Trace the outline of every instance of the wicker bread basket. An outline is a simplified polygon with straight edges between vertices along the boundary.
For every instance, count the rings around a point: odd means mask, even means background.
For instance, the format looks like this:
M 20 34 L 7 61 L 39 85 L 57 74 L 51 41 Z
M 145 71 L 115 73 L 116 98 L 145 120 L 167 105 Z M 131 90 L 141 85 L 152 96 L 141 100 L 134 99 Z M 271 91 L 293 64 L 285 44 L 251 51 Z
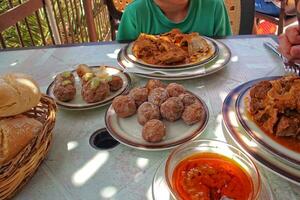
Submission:
M 53 99 L 45 95 L 43 95 L 38 105 L 30 110 L 24 114 L 39 121 L 43 124 L 43 128 L 41 132 L 38 137 L 31 141 L 18 155 L 8 162 L 7 162 L 2 166 L 0 166 L 0 200 L 9 199 L 15 195 L 17 191 L 21 189 L 23 185 L 27 183 L 36 171 L 39 166 L 46 156 L 52 141 L 52 131 L 54 127 L 55 123 L 56 115 L 56 105 Z

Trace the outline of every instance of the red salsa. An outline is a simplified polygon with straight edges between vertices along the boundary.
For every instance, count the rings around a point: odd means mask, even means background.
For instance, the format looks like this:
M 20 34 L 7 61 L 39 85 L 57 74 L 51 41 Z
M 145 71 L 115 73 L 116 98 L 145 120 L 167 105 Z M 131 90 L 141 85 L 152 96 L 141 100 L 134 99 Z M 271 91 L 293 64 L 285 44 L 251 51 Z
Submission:
M 189 157 L 180 162 L 176 167 L 173 173 L 172 180 L 173 185 L 176 191 L 183 200 L 219 200 L 226 197 L 229 199 L 240 200 L 248 200 L 251 196 L 253 189 L 253 184 L 251 179 L 247 173 L 234 161 L 224 156 L 213 153 L 200 153 Z

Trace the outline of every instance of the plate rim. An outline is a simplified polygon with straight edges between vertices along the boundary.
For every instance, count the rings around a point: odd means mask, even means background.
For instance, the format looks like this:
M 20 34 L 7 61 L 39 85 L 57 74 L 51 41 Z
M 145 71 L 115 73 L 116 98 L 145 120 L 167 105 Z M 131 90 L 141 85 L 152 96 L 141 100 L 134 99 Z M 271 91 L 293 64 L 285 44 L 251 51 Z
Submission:
M 111 99 L 106 99 L 108 100 L 98 102 L 91 104 L 87 103 L 87 105 L 81 106 L 76 106 L 61 104 L 55 97 L 54 99 L 56 104 L 61 108 L 68 110 L 86 110 L 104 106 L 108 104 L 116 97 L 125 93 L 129 90 L 132 81 L 129 74 L 122 69 L 120 69 L 116 67 L 110 66 L 106 66 L 105 64 L 105 67 L 112 68 L 119 71 L 119 73 L 123 73 L 126 78 L 128 83 L 120 93 L 120 94 Z M 50 91 L 53 86 L 55 82 L 55 80 L 53 80 L 49 85 L 46 90 L 46 94 L 49 96 L 51 95 L 50 92 Z M 87 67 L 91 68 L 97 68 L 101 65 L 97 66 L 94 65 L 90 66 Z M 71 72 L 74 73 L 76 72 L 76 69 L 72 69 Z M 57 72 L 56 76 L 58 74 Z
M 139 143 L 135 143 L 127 140 L 128 139 L 125 139 L 113 130 L 109 124 L 110 124 L 110 120 L 108 112 L 113 109 L 111 104 L 105 114 L 105 124 L 106 128 L 113 138 L 125 145 L 136 149 L 150 151 L 157 151 L 170 149 L 175 147 L 186 142 L 194 140 L 197 137 L 202 134 L 207 127 L 210 115 L 209 112 L 208 108 L 203 99 L 193 93 L 189 91 L 188 92 L 196 96 L 199 101 L 200 99 L 200 101 L 204 108 L 206 116 L 205 120 L 201 126 L 190 135 L 192 136 L 186 137 L 178 141 L 168 144 L 162 145 L 155 145 L 155 143 L 151 143 L 144 145 Z
M 242 126 L 248 134 L 250 134 L 253 139 L 261 145 L 266 147 L 266 148 L 271 154 L 276 155 L 282 158 L 286 159 L 286 161 L 290 162 L 293 164 L 300 165 L 300 160 L 293 159 L 292 156 L 288 155 L 281 151 L 277 151 L 269 144 L 265 142 L 256 136 L 256 135 L 246 123 L 241 115 L 239 106 L 241 101 L 243 101 L 242 95 L 243 97 L 246 92 L 249 92 L 249 90 L 253 85 L 257 83 L 258 82 L 254 82 L 250 81 L 252 82 L 247 82 L 242 89 L 239 94 L 236 100 L 235 105 L 235 109 L 237 117 Z M 268 137 L 272 140 L 259 126 L 257 126 L 262 134 L 266 135 Z M 277 144 L 282 147 L 288 150 L 288 148 L 281 144 L 275 141 L 273 141 Z M 271 80 L 275 80 L 276 78 L 272 79 L 268 79 Z M 290 148 L 289 151 L 293 151 L 294 150 L 290 150 Z M 298 153 L 299 154 L 300 156 L 300 153 Z
M 237 132 L 231 123 L 229 123 L 230 121 L 228 113 L 230 112 L 230 108 L 233 100 L 235 97 L 234 93 L 235 94 L 239 91 L 243 84 L 241 84 L 229 92 L 229 93 L 223 101 L 222 110 L 223 123 L 228 133 L 233 140 L 238 146 L 245 153 L 255 160 L 264 167 L 268 169 L 272 172 L 285 179 L 297 185 L 300 185 L 300 175 L 297 177 L 293 174 L 281 168 L 267 160 L 262 156 L 256 153 L 253 149 L 253 147 L 251 147 L 242 141 L 238 135 L 242 133 Z M 258 79 L 254 79 L 258 81 L 260 80 L 264 80 L 267 78 L 260 78 Z M 280 162 L 281 161 L 276 158 L 275 157 L 276 161 Z M 288 165 L 289 168 L 293 168 L 294 169 L 293 167 Z M 274 77 L 282 77 L 280 76 L 271 76 Z M 281 164 L 287 165 L 287 163 L 283 163 Z M 267 151 L 266 152 L 267 154 L 271 154 Z
M 156 65 L 150 64 L 143 62 L 139 62 L 140 59 L 136 58 L 138 60 L 133 60 L 128 54 L 129 48 L 132 47 L 135 41 L 129 43 L 124 47 L 123 47 L 121 51 L 124 51 L 124 56 L 127 60 L 140 67 L 149 70 L 156 70 L 158 69 L 168 71 L 176 71 L 188 69 L 202 66 L 208 63 L 218 57 L 220 50 L 219 52 L 219 48 L 214 39 L 204 36 L 200 36 L 202 37 L 207 41 L 208 41 L 213 45 L 211 45 L 214 49 L 214 51 L 212 55 L 208 58 L 202 61 L 198 62 L 185 64 L 177 65 L 164 65 L 166 66 L 172 66 L 170 67 L 165 67 L 162 65 L 164 67 L 159 67 L 160 65 Z

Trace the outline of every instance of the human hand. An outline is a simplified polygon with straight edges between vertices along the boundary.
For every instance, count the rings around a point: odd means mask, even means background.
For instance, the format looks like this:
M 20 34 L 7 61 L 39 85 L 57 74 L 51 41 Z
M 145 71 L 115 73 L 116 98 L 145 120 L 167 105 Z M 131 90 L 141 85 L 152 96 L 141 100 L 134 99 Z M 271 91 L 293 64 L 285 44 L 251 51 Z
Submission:
M 291 26 L 293 27 L 289 27 L 286 31 L 285 34 L 282 34 L 278 37 L 279 41 L 279 45 L 278 49 L 282 54 L 284 56 L 289 60 L 292 61 L 296 61 L 294 62 L 300 63 L 300 28 L 297 26 Z

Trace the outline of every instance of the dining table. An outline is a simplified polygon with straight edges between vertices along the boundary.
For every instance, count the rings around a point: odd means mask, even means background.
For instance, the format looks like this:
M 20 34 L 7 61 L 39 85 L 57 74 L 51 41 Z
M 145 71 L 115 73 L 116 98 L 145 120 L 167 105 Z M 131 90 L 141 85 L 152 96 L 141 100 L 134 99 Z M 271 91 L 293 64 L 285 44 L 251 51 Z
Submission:
M 152 200 L 152 183 L 155 172 L 162 162 L 166 160 L 172 149 L 159 151 L 140 150 L 121 144 L 108 149 L 97 149 L 90 145 L 90 137 L 95 131 L 105 127 L 105 114 L 109 105 L 87 110 L 68 110 L 58 107 L 56 122 L 53 134 L 53 143 L 47 156 L 33 177 L 17 194 L 13 199 L 18 200 L 85 200 L 104 199 L 121 200 Z M 209 109 L 209 119 L 206 130 L 195 139 L 214 139 L 235 144 L 227 140 L 228 134 L 223 125 L 222 118 L 222 104 L 228 93 L 240 84 L 254 79 L 271 76 L 279 76 L 284 74 L 284 68 L 281 59 L 268 49 L 264 47 L 264 42 L 276 43 L 276 37 L 269 35 L 258 36 L 252 35 L 233 36 L 216 39 L 227 45 L 231 51 L 231 60 L 222 70 L 207 76 L 192 79 L 176 81 L 203 99 Z M 86 64 L 92 66 L 106 65 L 120 68 L 117 61 L 118 52 L 126 43 L 113 42 L 100 42 L 15 49 L 5 49 L 0 51 L 0 74 L 12 72 L 19 72 L 31 75 L 38 83 L 44 94 L 56 74 L 63 71 L 75 69 L 78 64 Z M 300 186 L 288 181 L 280 176 L 275 174 L 260 164 L 256 163 L 262 175 L 270 187 L 275 199 L 280 200 L 292 200 L 300 199 Z M 130 73 L 131 81 L 131 88 L 145 84 L 148 80 Z

